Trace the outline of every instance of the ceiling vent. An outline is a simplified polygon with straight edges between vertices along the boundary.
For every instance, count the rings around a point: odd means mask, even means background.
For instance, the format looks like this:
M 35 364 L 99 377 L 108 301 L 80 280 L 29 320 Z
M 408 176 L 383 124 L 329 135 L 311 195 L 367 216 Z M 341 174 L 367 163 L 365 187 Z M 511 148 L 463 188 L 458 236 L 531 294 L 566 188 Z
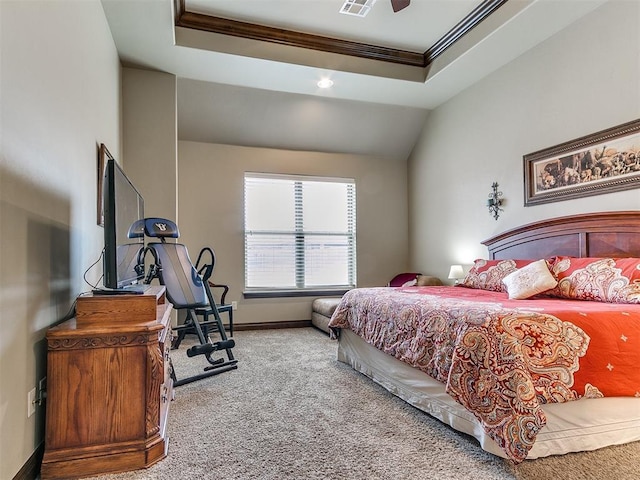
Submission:
M 373 5 L 375 4 L 376 0 L 345 0 L 345 2 L 341 8 L 340 13 L 350 15 L 361 17 L 365 17 L 369 12 Z

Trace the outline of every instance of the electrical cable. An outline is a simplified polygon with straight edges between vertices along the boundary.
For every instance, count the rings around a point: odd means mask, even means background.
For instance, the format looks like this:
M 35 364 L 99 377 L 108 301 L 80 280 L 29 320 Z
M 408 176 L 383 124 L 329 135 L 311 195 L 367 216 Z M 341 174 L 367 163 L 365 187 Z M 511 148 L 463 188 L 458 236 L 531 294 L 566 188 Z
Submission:
M 71 306 L 65 316 L 57 321 L 56 323 L 61 323 L 75 317 L 76 313 L 77 298 L 78 298 L 91 292 L 87 291 L 79 294 L 73 302 Z M 97 260 L 87 268 L 83 274 L 83 279 L 92 289 L 96 289 L 97 287 L 89 282 L 87 278 L 88 273 L 94 266 L 100 262 L 104 255 L 104 247 L 102 251 Z M 103 275 L 101 275 L 100 278 L 101 280 Z
M 65 316 L 57 321 L 56 323 L 61 323 L 75 317 L 76 313 L 76 309 L 77 297 L 73 302 L 70 308 Z
M 87 273 L 96 265 L 100 262 L 104 256 L 105 249 L 103 248 L 101 253 L 98 259 L 86 269 L 83 275 L 83 278 L 85 282 L 86 283 L 94 290 L 98 288 L 97 285 L 94 285 L 89 282 L 87 278 Z M 103 277 L 103 273 L 99 278 L 100 281 Z

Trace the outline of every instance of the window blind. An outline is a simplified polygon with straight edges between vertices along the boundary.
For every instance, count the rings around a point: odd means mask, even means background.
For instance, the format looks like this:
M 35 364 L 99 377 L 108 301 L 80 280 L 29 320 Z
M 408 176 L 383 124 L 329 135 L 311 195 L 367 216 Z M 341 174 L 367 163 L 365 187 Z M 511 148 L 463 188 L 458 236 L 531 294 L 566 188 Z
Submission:
M 245 178 L 245 290 L 297 290 L 327 288 L 354 288 L 356 275 L 356 214 L 355 181 L 349 179 L 246 173 Z

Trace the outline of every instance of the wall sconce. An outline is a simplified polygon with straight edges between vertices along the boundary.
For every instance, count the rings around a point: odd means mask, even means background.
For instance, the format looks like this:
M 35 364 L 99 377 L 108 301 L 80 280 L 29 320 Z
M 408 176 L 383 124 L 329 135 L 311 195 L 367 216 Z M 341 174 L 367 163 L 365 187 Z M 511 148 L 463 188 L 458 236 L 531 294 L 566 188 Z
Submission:
M 464 278 L 465 274 L 464 275 L 463 267 L 460 265 L 451 265 L 448 277 L 448 279 L 454 279 L 456 285 L 458 284 L 460 279 Z
M 499 212 L 504 210 L 501 207 L 503 202 L 502 197 L 503 193 L 498 191 L 498 183 L 494 182 L 492 185 L 492 192 L 488 195 L 487 206 L 491 215 L 497 220 L 499 216 Z

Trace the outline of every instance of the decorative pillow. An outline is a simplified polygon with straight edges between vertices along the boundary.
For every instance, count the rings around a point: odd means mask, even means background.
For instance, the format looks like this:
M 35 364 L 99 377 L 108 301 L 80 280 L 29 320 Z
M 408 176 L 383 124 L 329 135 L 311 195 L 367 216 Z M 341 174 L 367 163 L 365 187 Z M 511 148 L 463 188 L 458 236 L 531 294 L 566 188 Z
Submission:
M 397 275 L 389 282 L 388 287 L 396 287 L 411 286 L 416 285 L 418 276 L 422 274 L 418 273 L 402 273 Z
M 558 285 L 548 293 L 552 296 L 563 298 L 597 301 L 615 303 L 640 303 L 640 258 L 582 258 L 561 256 L 556 258 L 552 266 L 552 272 L 558 281 Z
M 494 260 L 476 259 L 473 265 L 463 280 L 459 285 L 471 288 L 495 291 L 506 291 L 506 288 L 502 282 L 507 275 L 533 262 L 535 260 Z
M 558 283 L 554 277 L 550 272 L 546 261 L 542 259 L 531 263 L 507 275 L 502 281 L 506 287 L 510 299 L 526 299 L 555 287 Z
M 433 276 L 425 275 L 418 275 L 417 279 L 416 286 L 439 286 L 443 285 L 442 281 L 437 277 Z

